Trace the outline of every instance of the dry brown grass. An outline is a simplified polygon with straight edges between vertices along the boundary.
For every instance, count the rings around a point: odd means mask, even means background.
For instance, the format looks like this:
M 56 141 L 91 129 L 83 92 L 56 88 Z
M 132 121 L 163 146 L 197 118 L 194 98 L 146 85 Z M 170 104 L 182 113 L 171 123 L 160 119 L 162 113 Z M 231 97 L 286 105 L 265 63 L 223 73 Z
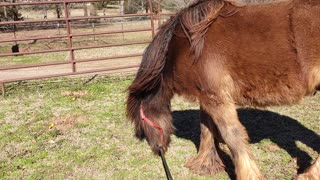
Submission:
M 72 129 L 75 128 L 76 125 L 81 124 L 87 121 L 85 116 L 80 116 L 72 115 L 68 114 L 68 115 L 61 117 L 57 117 L 50 120 L 51 124 L 50 123 L 49 129 L 58 130 L 60 133 L 65 134 Z
M 88 95 L 88 91 L 65 91 L 61 93 L 63 96 L 69 96 L 78 97 L 82 97 Z

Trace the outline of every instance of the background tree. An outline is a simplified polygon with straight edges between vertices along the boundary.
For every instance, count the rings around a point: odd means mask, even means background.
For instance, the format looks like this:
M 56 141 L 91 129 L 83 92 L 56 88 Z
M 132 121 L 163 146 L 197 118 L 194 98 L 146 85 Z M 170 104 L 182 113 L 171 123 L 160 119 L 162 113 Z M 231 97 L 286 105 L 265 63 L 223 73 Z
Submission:
M 61 18 L 62 14 L 62 10 L 61 5 L 57 4 L 54 5 L 54 9 L 55 11 L 54 12 L 57 18 Z
M 0 8 L 0 21 L 13 21 L 11 20 L 15 21 L 22 20 L 23 18 L 21 14 L 19 12 L 19 8 L 16 6 L 4 6 Z M 13 3 L 17 1 L 15 0 L 7 1 L 5 0 L 2 2 L 11 2 Z
M 100 1 L 102 2 L 97 2 L 93 3 L 93 4 L 97 10 L 101 10 L 108 7 L 106 6 L 109 5 L 120 4 L 117 2 L 111 1 L 113 2 L 107 1 Z
M 133 14 L 137 13 L 139 8 L 141 5 L 140 0 L 124 0 L 124 13 L 127 14 Z
M 183 8 L 189 5 L 192 1 L 193 0 L 163 0 L 162 3 L 162 7 L 163 9 L 172 10 L 178 10 Z

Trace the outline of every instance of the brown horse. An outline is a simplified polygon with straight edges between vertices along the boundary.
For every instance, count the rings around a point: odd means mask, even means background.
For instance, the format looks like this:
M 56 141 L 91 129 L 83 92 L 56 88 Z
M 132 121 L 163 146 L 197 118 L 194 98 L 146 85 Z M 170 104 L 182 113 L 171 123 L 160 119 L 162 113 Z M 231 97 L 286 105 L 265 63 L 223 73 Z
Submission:
M 152 150 L 158 155 L 160 146 L 167 150 L 170 140 L 170 136 L 174 131 L 170 106 L 170 101 L 175 94 L 183 96 L 189 100 L 199 102 L 202 110 L 201 115 L 201 142 L 198 155 L 187 163 L 187 167 L 200 174 L 213 174 L 225 168 L 218 154 L 217 138 L 226 143 L 231 152 L 238 179 L 264 179 L 251 155 L 248 145 L 248 135 L 243 125 L 239 122 L 236 107 L 243 106 L 264 107 L 274 105 L 281 105 L 297 103 L 305 96 L 314 94 L 320 87 L 320 0 L 291 0 L 266 4 L 244 5 L 224 0 L 199 0 L 179 13 L 164 24 L 144 53 L 140 68 L 135 79 L 128 89 L 129 94 L 127 102 L 127 116 L 135 125 L 135 135 L 141 139 L 146 138 Z M 320 156 L 313 166 L 298 177 L 308 179 L 320 179 Z M 141 120 L 143 115 L 150 119 L 154 125 Z M 158 125 L 162 129 L 162 133 L 154 126 Z

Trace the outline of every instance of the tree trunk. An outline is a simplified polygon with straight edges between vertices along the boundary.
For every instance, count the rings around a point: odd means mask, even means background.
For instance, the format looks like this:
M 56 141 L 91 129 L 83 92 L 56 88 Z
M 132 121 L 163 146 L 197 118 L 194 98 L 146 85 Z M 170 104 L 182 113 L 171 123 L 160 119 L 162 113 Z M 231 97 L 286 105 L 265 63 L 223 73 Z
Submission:
M 88 16 L 88 12 L 87 3 L 84 2 L 83 4 L 84 16 L 87 17 Z
M 125 0 L 124 3 L 124 13 L 127 14 L 136 14 L 138 11 L 137 0 Z
M 97 12 L 96 8 L 93 3 L 91 3 L 89 8 L 90 14 L 89 12 L 90 16 L 97 16 Z
M 43 18 L 46 19 L 47 19 L 47 5 L 44 5 L 43 8 Z
M 61 8 L 59 4 L 56 4 L 55 7 L 56 14 L 58 19 L 61 18 L 62 12 Z
M 124 0 L 120 0 L 120 14 L 123 15 L 124 15 Z
M 8 20 L 7 11 L 7 10 L 6 6 L 2 7 L 4 8 L 4 16 L 6 20 Z

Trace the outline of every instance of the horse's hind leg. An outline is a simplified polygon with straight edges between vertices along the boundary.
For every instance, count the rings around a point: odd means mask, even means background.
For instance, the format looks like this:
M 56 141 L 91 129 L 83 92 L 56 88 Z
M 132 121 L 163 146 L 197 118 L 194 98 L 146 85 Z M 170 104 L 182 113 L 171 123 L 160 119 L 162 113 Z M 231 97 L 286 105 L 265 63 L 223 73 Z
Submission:
M 312 166 L 307 169 L 305 173 L 302 174 L 297 177 L 297 180 L 320 180 L 320 155 L 319 155 L 316 161 Z
M 240 122 L 238 118 L 236 109 L 235 105 L 223 98 L 217 97 L 217 95 L 204 96 L 200 101 L 204 109 L 212 118 L 212 119 L 218 128 L 222 138 L 229 148 L 231 152 L 236 171 L 237 179 L 255 180 L 256 179 L 264 179 L 261 173 L 253 159 L 250 152 L 248 144 L 248 136 L 245 129 Z
M 200 145 L 199 150 L 197 156 L 194 157 L 187 161 L 186 165 L 185 166 L 191 170 L 193 172 L 197 174 L 204 175 L 213 175 L 219 172 L 224 170 L 224 165 L 219 155 L 219 143 L 214 137 L 215 131 L 218 131 L 217 130 L 210 117 L 206 112 L 201 109 L 200 112 L 201 130 Z

